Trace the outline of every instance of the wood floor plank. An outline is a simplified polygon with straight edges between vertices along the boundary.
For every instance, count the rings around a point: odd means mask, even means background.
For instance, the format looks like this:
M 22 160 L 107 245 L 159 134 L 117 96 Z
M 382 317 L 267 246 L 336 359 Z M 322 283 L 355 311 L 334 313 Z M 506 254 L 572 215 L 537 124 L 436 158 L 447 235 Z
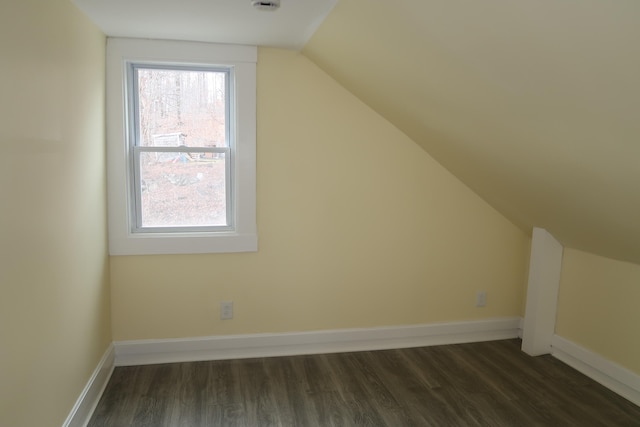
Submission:
M 290 359 L 286 358 L 271 358 L 265 366 L 267 374 L 277 391 L 274 396 L 279 413 L 280 423 L 285 426 L 304 425 L 317 425 L 317 423 L 312 422 L 309 416 L 312 412 L 312 408 L 309 404 L 309 399 L 305 398 L 306 392 L 304 385 L 297 376 Z
M 111 389 L 118 390 L 118 393 L 104 393 L 100 401 L 100 405 L 95 410 L 92 419 L 92 426 L 97 427 L 103 427 L 113 425 L 117 425 L 117 422 L 125 423 L 121 425 L 131 425 L 128 415 L 132 414 L 133 405 L 135 405 L 135 400 L 129 397 L 138 395 L 135 387 L 141 383 L 138 380 L 138 373 L 141 371 L 136 367 L 122 367 L 114 370 L 108 385 Z
M 206 405 L 206 425 L 216 426 L 221 425 L 225 425 L 233 427 L 242 425 L 244 414 L 243 400 L 238 379 L 234 375 L 233 365 L 237 363 L 234 361 L 220 361 L 218 362 L 205 362 L 207 366 L 206 374 L 205 395 L 208 399 Z
M 640 408 L 550 356 L 531 357 L 520 351 L 520 340 L 505 340 L 492 342 L 384 351 L 188 363 L 116 368 L 88 426 L 93 427 L 154 426 L 224 427 L 283 426 L 322 427 L 329 426 L 413 426 L 454 427 L 469 426 L 514 427 L 544 426 L 619 427 L 640 427 Z
M 304 367 L 309 386 L 311 391 L 310 396 L 315 407 L 315 411 L 317 415 L 318 424 L 322 426 L 338 426 L 349 425 L 349 414 L 346 402 L 345 402 L 339 385 L 335 380 L 335 375 L 330 361 L 333 355 L 320 355 L 316 357 L 304 357 Z
M 369 380 L 362 371 L 363 365 L 359 361 L 357 352 L 347 354 L 336 354 L 328 356 L 327 359 L 331 366 L 331 370 L 332 378 L 338 389 L 341 397 L 346 407 L 353 425 L 374 426 L 387 425 L 381 415 L 383 402 L 389 398 L 386 393 L 381 391 L 374 397 L 367 387 Z

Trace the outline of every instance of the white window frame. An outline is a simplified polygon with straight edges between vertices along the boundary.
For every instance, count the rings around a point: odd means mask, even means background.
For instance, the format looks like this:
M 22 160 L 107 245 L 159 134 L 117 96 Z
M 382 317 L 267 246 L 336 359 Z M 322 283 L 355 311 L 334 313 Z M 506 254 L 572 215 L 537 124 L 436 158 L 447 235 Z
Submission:
M 109 38 L 107 44 L 107 63 L 106 76 L 107 98 L 107 148 L 109 253 L 113 255 L 182 254 L 195 253 L 250 252 L 257 250 L 256 201 L 256 76 L 257 48 L 253 46 L 238 46 L 190 42 L 113 38 Z M 230 211 L 233 216 L 231 229 L 220 231 L 181 231 L 135 232 L 135 212 L 133 188 L 134 173 L 130 147 L 135 143 L 131 139 L 130 124 L 128 119 L 127 80 L 128 69 L 131 63 L 135 63 L 203 67 L 231 67 L 234 75 L 234 110 L 231 133 L 235 136 L 232 155 L 233 161 L 231 176 L 234 194 Z

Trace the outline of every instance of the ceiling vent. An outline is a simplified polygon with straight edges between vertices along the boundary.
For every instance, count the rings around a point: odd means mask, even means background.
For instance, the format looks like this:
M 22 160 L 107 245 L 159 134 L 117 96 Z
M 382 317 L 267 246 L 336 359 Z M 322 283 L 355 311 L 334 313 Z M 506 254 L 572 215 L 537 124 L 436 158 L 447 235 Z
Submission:
M 251 0 L 251 3 L 254 8 L 261 10 L 268 10 L 272 11 L 278 9 L 280 6 L 280 0 Z

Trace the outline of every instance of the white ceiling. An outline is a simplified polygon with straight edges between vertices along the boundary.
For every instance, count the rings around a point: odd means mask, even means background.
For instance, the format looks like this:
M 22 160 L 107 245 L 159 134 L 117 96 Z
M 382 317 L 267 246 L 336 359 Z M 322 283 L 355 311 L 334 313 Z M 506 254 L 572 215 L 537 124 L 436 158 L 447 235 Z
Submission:
M 281 0 L 281 7 L 274 11 L 260 11 L 252 7 L 249 0 L 72 0 L 107 36 L 122 37 L 166 39 L 267 46 L 296 49 L 301 49 L 332 9 L 337 0 Z

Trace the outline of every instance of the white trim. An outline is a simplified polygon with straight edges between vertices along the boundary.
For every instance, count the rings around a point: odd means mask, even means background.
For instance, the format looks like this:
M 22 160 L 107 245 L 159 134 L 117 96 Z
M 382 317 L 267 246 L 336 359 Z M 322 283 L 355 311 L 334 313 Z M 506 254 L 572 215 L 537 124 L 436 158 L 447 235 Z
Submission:
M 64 423 L 61 427 L 82 427 L 86 426 L 102 395 L 112 374 L 115 364 L 115 351 L 114 347 L 111 343 L 100 361 Z
M 563 245 L 544 229 L 537 227 L 533 229 L 525 312 L 522 339 L 522 350 L 529 355 L 534 356 L 551 353 L 551 342 L 555 332 L 558 296 L 562 269 Z
M 555 335 L 552 340 L 552 355 L 556 358 L 577 370 L 637 405 L 640 406 L 640 375 L 633 372 L 599 355 L 598 354 L 562 337 Z
M 522 318 L 519 318 L 518 329 L 518 338 L 522 339 L 524 326 L 524 318 L 520 317 Z
M 472 321 L 358 329 L 349 329 L 286 333 L 272 333 L 202 337 L 175 339 L 129 341 L 114 342 L 116 357 L 115 366 L 123 366 L 178 362 L 266 357 L 392 349 L 497 340 L 514 338 L 518 336 L 519 317 Z

